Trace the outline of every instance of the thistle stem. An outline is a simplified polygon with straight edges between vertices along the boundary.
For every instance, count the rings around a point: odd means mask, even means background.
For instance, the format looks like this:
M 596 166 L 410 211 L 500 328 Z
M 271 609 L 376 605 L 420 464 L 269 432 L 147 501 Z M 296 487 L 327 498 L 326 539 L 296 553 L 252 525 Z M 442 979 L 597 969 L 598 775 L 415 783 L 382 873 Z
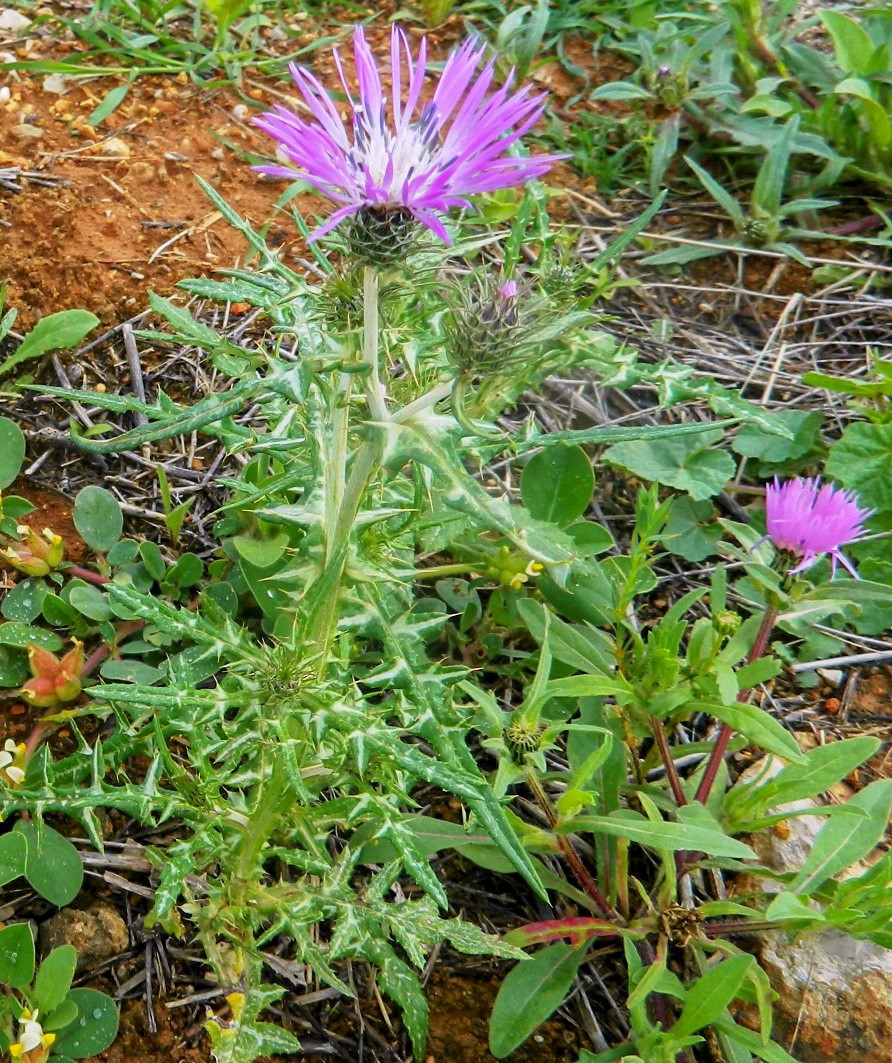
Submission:
M 352 387 L 352 374 L 342 373 L 339 378 L 338 385 L 333 401 L 331 428 L 331 444 L 327 453 L 325 465 L 324 505 L 325 557 L 328 562 L 333 554 L 333 545 L 337 537 L 337 527 L 345 491 L 349 425 L 349 406 Z
M 720 766 L 723 761 L 734 728 L 724 722 L 721 727 L 698 789 L 695 796 L 697 802 L 705 804 L 709 796 Z M 746 664 L 751 664 L 763 655 L 778 617 L 778 608 L 769 605 L 764 614 L 761 625 L 746 660 Z M 748 702 L 751 694 L 751 687 L 740 691 L 737 697 L 737 702 L 742 703 Z
M 332 449 L 327 458 L 327 478 L 325 506 L 325 547 L 323 571 L 306 593 L 307 601 L 322 598 L 302 634 L 302 642 L 314 648 L 320 671 L 325 668 L 331 643 L 336 631 L 340 593 L 347 562 L 347 547 L 366 490 L 380 460 L 382 444 L 381 431 L 369 427 L 367 437 L 357 450 L 347 474 L 347 456 L 349 433 L 349 381 L 342 374 L 332 413 L 331 431 Z M 269 777 L 264 781 L 248 824 L 234 853 L 233 902 L 237 905 L 245 903 L 248 887 L 258 873 L 264 847 L 293 801 L 283 755 L 276 754 Z M 378 272 L 366 266 L 363 281 L 364 304 L 363 359 L 370 369 L 366 394 L 371 421 L 386 421 L 389 417 L 380 386 L 378 363 Z
M 363 273 L 363 360 L 369 367 L 366 393 L 369 410 L 372 420 L 381 422 L 388 421 L 388 413 L 381 389 L 379 370 L 379 331 L 378 312 L 379 276 L 377 268 L 366 266 Z

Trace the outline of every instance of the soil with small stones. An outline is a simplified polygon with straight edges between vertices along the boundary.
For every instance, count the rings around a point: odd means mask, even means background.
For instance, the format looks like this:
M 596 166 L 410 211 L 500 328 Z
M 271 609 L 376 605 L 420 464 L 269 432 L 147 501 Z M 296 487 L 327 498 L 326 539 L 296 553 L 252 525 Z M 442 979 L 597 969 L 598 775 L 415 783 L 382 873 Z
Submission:
M 141 78 L 129 89 L 127 101 L 95 130 L 83 121 L 115 83 L 115 78 L 73 83 L 61 97 L 45 91 L 38 76 L 11 85 L 12 99 L 0 113 L 0 163 L 59 179 L 54 188 L 21 179 L 21 193 L 0 192 L 0 219 L 5 223 L 0 254 L 0 277 L 9 281 L 8 304 L 20 308 L 20 325 L 32 325 L 37 317 L 76 306 L 91 310 L 110 326 L 145 309 L 148 288 L 167 294 L 180 279 L 244 263 L 247 248 L 241 236 L 224 221 L 195 182 L 196 175 L 204 179 L 256 228 L 271 224 L 270 239 L 288 259 L 298 242 L 292 226 L 277 228 L 273 207 L 279 187 L 261 180 L 224 142 L 243 152 L 259 153 L 263 137 L 245 121 L 252 110 L 230 90 L 208 90 L 171 79 Z
M 40 317 L 67 308 L 87 308 L 109 328 L 145 309 L 147 289 L 169 295 L 181 279 L 244 264 L 248 250 L 242 238 L 221 218 L 195 181 L 199 175 L 276 247 L 286 263 L 299 266 L 307 250 L 287 213 L 276 210 L 285 182 L 260 180 L 248 163 L 271 153 L 270 141 L 252 126 L 250 117 L 292 93 L 288 81 L 247 76 L 241 89 L 195 85 L 181 78 L 139 77 L 121 105 L 94 128 L 86 120 L 107 93 L 122 83 L 117 76 L 47 81 L 42 74 L 4 75 L 10 98 L 0 105 L 0 168 L 14 167 L 40 175 L 37 179 L 18 178 L 19 193 L 0 189 L 0 281 L 8 281 L 7 305 L 20 309 L 17 329 L 24 331 Z M 141 997 L 123 1000 L 120 1033 L 114 1045 L 97 1059 L 104 1063 L 206 1063 L 211 1056 L 202 1026 L 208 1009 L 226 1019 L 226 1005 L 218 999 L 170 1008 L 169 1004 L 207 990 L 193 961 L 185 973 L 175 967 L 169 986 L 158 985 L 158 961 L 145 952 L 145 937 L 139 929 L 140 897 L 101 886 L 96 895 L 120 908 L 134 937 L 134 948 L 103 971 L 96 985 L 111 993 L 152 966 L 155 981 L 153 1002 Z M 432 1027 L 426 1063 L 490 1063 L 486 1033 L 492 1004 L 507 966 L 450 956 L 440 958 L 427 985 Z M 302 1057 L 324 1063 L 333 1058 L 325 1042 L 326 1030 L 336 1031 L 343 1052 L 365 1043 L 364 1060 L 397 1060 L 407 1047 L 394 1011 L 371 992 L 360 995 L 359 1007 L 339 1001 L 327 1014 L 290 1008 L 291 992 L 283 1000 L 284 1011 L 302 1016 L 294 1031 L 309 1047 Z M 576 76 L 555 62 L 537 68 L 534 79 L 553 94 L 556 112 L 566 118 L 581 106 L 611 114 L 626 110 L 620 103 L 586 104 L 582 94 L 595 84 L 628 74 L 625 61 L 594 53 L 591 41 L 565 41 L 567 57 L 588 76 Z M 841 729 L 869 733 L 886 728 L 891 715 L 889 671 L 869 672 L 845 707 L 849 719 Z M 28 497 L 38 508 L 29 521 L 63 535 L 68 560 L 83 563 L 88 555 L 74 528 L 67 498 L 18 483 L 10 490 Z M 578 1057 L 580 1042 L 572 1020 L 548 1021 L 509 1061 L 516 1063 L 568 1063 Z M 812 289 L 812 274 L 799 265 L 755 258 L 746 265 L 745 286 L 785 295 Z M 563 163 L 548 180 L 559 193 L 551 203 L 555 218 L 581 220 L 596 189 Z M 0 739 L 24 740 L 39 719 L 39 712 L 11 699 L 0 709 Z M 687 281 L 734 280 L 737 259 L 729 256 L 687 266 Z M 44 38 L 22 58 L 71 59 L 77 50 L 72 43 Z M 319 197 L 304 194 L 289 204 L 309 220 L 328 209 Z M 840 712 L 838 692 L 816 694 L 816 710 L 830 717 Z M 62 727 L 51 740 L 60 754 L 76 748 L 71 730 Z M 461 31 L 457 20 L 433 40 L 443 50 Z M 870 777 L 889 776 L 888 753 L 869 764 Z M 521 901 L 516 913 L 501 905 L 499 918 L 524 922 Z M 124 837 L 127 825 L 110 817 L 110 836 Z M 812 250 L 831 258 L 841 254 L 837 244 Z M 387 31 L 379 26 L 372 30 L 373 46 L 380 47 Z M 466 867 L 445 865 L 457 881 Z M 320 56 L 320 70 L 331 69 L 330 60 Z

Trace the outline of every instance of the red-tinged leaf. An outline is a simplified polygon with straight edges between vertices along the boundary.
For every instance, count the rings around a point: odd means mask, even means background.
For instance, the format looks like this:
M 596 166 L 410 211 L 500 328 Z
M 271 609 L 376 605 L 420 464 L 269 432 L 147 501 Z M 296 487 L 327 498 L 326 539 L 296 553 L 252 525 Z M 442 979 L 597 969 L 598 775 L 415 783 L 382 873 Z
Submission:
M 503 938 L 507 943 L 521 947 L 549 942 L 567 938 L 573 946 L 596 937 L 615 937 L 619 934 L 616 926 L 607 920 L 591 917 L 568 917 L 562 919 L 534 922 L 512 930 Z

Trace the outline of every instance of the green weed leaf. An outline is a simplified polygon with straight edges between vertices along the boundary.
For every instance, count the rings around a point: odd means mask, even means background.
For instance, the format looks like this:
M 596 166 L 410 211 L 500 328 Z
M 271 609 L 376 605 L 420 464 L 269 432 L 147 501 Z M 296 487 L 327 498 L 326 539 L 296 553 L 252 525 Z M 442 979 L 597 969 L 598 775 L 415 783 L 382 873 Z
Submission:
M 68 310 L 59 312 L 42 319 L 27 335 L 15 353 L 0 364 L 0 376 L 5 375 L 17 366 L 28 360 L 39 357 L 51 350 L 66 349 L 77 346 L 100 321 L 93 313 L 82 310 Z
M 85 1059 L 103 1052 L 113 1043 L 118 1031 L 119 1017 L 115 1002 L 106 994 L 92 989 L 78 988 L 71 990 L 69 997 L 78 1007 L 78 1018 L 59 1031 L 53 1050 L 74 1059 Z
M 685 1037 L 694 1033 L 715 1021 L 736 996 L 755 961 L 753 957 L 740 955 L 725 959 L 697 980 L 688 991 L 681 1015 L 671 1030 L 672 1036 Z
M 25 922 L 9 925 L 0 930 L 0 984 L 19 990 L 29 985 L 34 975 L 35 957 L 34 941 L 29 923 Z
M 34 1004 L 44 1016 L 57 1009 L 68 995 L 74 975 L 77 961 L 77 951 L 73 945 L 66 944 L 52 950 L 41 963 L 34 985 Z
M 123 528 L 123 514 L 117 501 L 111 493 L 100 487 L 91 485 L 81 489 L 76 498 L 73 513 L 74 524 L 81 536 L 90 548 L 101 553 L 106 553 L 120 538 Z
M 717 431 L 688 438 L 671 438 L 655 444 L 648 441 L 620 443 L 608 448 L 603 459 L 646 480 L 686 491 L 696 500 L 708 499 L 719 493 L 734 473 L 734 461 L 726 451 L 707 449 L 724 437 L 724 432 Z
M 82 885 L 84 873 L 82 863 L 77 850 L 69 840 L 46 824 L 38 826 L 30 822 L 19 821 L 14 829 L 23 836 L 27 844 L 27 859 L 25 877 L 32 887 L 43 897 L 58 907 L 66 906 L 76 897 Z
M 511 970 L 500 987 L 490 1019 L 489 1049 L 497 1059 L 503 1059 L 527 1040 L 539 1025 L 548 1019 L 567 997 L 575 979 L 578 968 L 586 956 L 586 949 L 558 943 L 544 948 Z
M 844 816 L 830 818 L 820 830 L 800 871 L 787 888 L 797 893 L 809 893 L 822 883 L 849 867 L 872 851 L 886 830 L 892 806 L 892 780 L 882 779 L 875 781 L 846 802 L 845 808 L 852 810 L 857 809 L 868 814 L 864 819 Z
M 16 423 L 5 417 L 0 417 L 0 489 L 4 489 L 10 485 L 19 474 L 25 454 L 26 445 L 24 436 Z
M 535 519 L 546 521 L 565 527 L 583 515 L 590 503 L 595 484 L 591 460 L 581 447 L 561 445 L 545 449 L 534 455 L 525 466 L 521 478 L 521 493 L 524 505 Z

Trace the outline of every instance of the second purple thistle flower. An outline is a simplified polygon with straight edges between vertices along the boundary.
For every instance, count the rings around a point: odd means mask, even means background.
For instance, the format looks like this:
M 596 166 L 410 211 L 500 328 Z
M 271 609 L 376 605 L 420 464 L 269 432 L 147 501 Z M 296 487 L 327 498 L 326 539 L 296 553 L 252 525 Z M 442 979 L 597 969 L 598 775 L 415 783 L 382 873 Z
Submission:
M 840 562 L 856 579 L 858 574 L 842 552 L 842 547 L 859 539 L 864 533 L 864 523 L 874 511 L 861 508 L 854 493 L 827 484 L 821 485 L 820 479 L 797 477 L 782 483 L 777 477 L 766 489 L 766 520 L 768 537 L 777 549 L 786 551 L 799 559 L 799 563 L 789 570 L 792 575 L 810 567 L 823 555 L 830 556 L 833 573 Z
M 511 79 L 488 95 L 494 79 L 494 61 L 480 69 L 486 47 L 469 39 L 449 56 L 432 93 L 423 101 L 427 69 L 426 39 L 422 38 L 414 61 L 405 32 L 393 26 L 390 45 L 391 91 L 385 92 L 376 62 L 360 26 L 353 34 L 357 95 L 351 91 L 337 49 L 333 56 L 349 110 L 346 123 L 328 91 L 308 69 L 291 64 L 290 71 L 311 115 L 309 121 L 279 104 L 255 123 L 277 141 L 292 166 L 266 165 L 255 168 L 268 175 L 304 181 L 340 205 L 311 238 L 317 239 L 362 209 L 406 211 L 447 243 L 451 241 L 440 217 L 451 209 L 470 206 L 469 196 L 523 184 L 543 174 L 560 156 L 512 157 L 507 151 L 539 120 L 545 105 L 543 94 L 533 94 L 529 86 L 511 92 Z

